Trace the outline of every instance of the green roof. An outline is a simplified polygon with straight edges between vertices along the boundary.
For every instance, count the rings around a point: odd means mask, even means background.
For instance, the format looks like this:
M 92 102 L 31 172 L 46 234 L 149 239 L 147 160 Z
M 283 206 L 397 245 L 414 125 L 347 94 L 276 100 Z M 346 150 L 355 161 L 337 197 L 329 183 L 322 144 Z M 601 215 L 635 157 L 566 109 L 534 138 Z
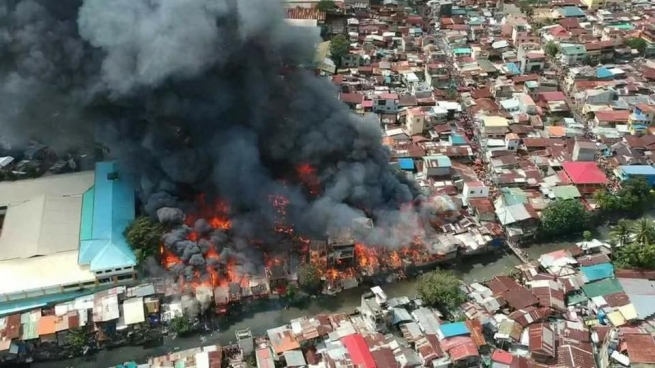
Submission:
M 520 188 L 501 188 L 501 193 L 503 197 L 504 201 L 507 206 L 518 204 L 525 204 L 530 203 L 526 193 Z
M 572 185 L 566 185 L 562 186 L 557 186 L 553 188 L 553 193 L 557 199 L 573 199 L 581 197 L 580 193 L 576 186 Z
M 578 54 L 582 54 L 586 53 L 586 49 L 584 45 L 578 44 L 560 44 L 560 52 L 563 54 L 569 55 Z
M 591 298 L 599 296 L 604 296 L 610 294 L 621 292 L 624 290 L 620 284 L 617 279 L 606 279 L 604 280 L 584 285 L 582 289 L 588 298 Z
M 588 301 L 588 299 L 585 295 L 585 294 L 579 291 L 574 291 L 567 296 L 567 306 L 577 305 L 578 304 Z
M 95 187 L 91 187 L 90 189 L 86 191 L 83 195 L 80 231 L 80 240 L 89 240 L 92 238 L 93 222 L 93 211 L 94 205 Z

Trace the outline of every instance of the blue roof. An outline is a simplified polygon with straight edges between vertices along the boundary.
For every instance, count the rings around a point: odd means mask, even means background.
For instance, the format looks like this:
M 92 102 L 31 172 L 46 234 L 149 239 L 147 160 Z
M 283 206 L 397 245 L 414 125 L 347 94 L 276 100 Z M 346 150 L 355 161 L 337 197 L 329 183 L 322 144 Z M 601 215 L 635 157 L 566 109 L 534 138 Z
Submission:
M 608 69 L 604 67 L 599 67 L 598 69 L 597 67 L 596 74 L 597 78 L 609 78 L 613 77 L 613 73 Z
M 4 302 L 0 302 L 0 316 L 7 315 L 43 307 L 51 304 L 63 302 L 74 299 L 81 296 L 88 295 L 93 293 L 93 289 L 87 289 L 85 290 L 81 290 L 70 292 L 50 294 L 32 298 Z
M 655 167 L 648 165 L 623 165 L 619 168 L 624 174 L 629 175 L 647 175 L 645 176 L 655 175 Z
M 456 54 L 468 54 L 472 53 L 472 50 L 469 48 L 455 48 L 453 52 Z
M 409 322 L 413 321 L 413 320 L 409 312 L 404 308 L 392 308 L 393 314 L 393 324 L 396 324 L 410 321 Z
M 414 170 L 414 160 L 411 158 L 399 158 L 398 161 L 399 165 L 402 170 Z
M 98 162 L 96 166 L 94 187 L 83 195 L 80 247 L 78 263 L 84 265 L 89 265 L 91 271 L 128 267 L 136 265 L 136 257 L 127 243 L 123 233 L 128 224 L 135 219 L 135 195 L 133 183 L 127 175 L 121 172 L 119 165 L 115 162 Z M 118 173 L 118 178 L 110 181 L 108 174 Z
M 512 63 L 507 63 L 506 66 L 508 69 L 510 73 L 517 75 L 521 74 L 520 70 L 516 64 Z
M 563 15 L 565 17 L 584 17 L 585 15 L 583 11 L 578 7 L 574 6 L 568 6 L 564 7 L 558 9 L 559 13 Z
M 457 336 L 468 335 L 471 333 L 464 322 L 457 322 L 455 323 L 442 324 L 439 329 L 444 336 L 446 338 Z
M 588 281 L 591 282 L 600 280 L 614 277 L 614 268 L 612 264 L 608 263 L 597 264 L 597 265 L 581 267 L 580 269 L 583 274 Z
M 451 143 L 454 145 L 462 145 L 466 144 L 466 141 L 462 135 L 456 134 L 451 134 L 450 137 Z

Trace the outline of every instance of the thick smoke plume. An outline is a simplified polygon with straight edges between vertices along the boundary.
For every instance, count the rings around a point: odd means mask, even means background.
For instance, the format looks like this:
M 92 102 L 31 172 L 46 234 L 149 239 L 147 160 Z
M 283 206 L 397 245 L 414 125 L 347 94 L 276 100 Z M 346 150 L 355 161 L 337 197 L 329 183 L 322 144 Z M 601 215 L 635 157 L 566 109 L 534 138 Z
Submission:
M 241 259 L 242 272 L 254 271 L 252 261 L 267 247 L 285 247 L 272 229 L 283 222 L 297 234 L 309 237 L 324 235 L 329 228 L 350 226 L 354 218 L 373 217 L 377 227 L 358 233 L 361 240 L 374 245 L 400 246 L 414 235 L 397 238 L 396 226 L 416 227 L 416 213 L 400 211 L 401 207 L 416 201 L 417 190 L 389 165 L 389 152 L 381 143 L 381 131 L 377 119 L 354 116 L 336 97 L 338 91 L 330 82 L 309 72 L 318 40 L 305 29 L 288 25 L 276 0 L 123 0 L 5 1 L 0 7 L 0 42 L 4 49 L 0 69 L 0 134 L 15 146 L 34 138 L 59 148 L 97 141 L 109 149 L 109 154 L 138 177 L 140 196 L 148 214 L 175 228 L 163 238 L 164 245 L 182 260 L 173 270 L 192 279 L 197 269 L 231 258 Z M 210 225 L 204 215 L 190 223 L 185 214 L 200 213 L 197 194 L 204 193 L 203 203 L 224 203 L 230 223 L 229 232 Z M 213 248 L 220 258 L 206 259 L 205 255 Z M 275 198 L 286 200 L 282 211 Z

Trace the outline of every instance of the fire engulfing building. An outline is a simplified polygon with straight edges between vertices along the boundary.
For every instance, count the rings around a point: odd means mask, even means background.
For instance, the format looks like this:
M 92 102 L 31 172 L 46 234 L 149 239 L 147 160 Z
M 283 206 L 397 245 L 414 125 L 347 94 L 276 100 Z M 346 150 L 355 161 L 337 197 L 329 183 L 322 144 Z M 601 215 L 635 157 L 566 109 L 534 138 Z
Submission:
M 15 182 L 0 182 L 0 220 L 2 231 L 0 235 L 0 277 L 5 280 L 13 280 L 0 286 L 0 315 L 68 299 L 93 290 L 132 280 L 134 276 L 135 257 L 122 234 L 125 227 L 135 217 L 134 189 L 127 177 L 121 174 L 115 162 L 99 162 L 94 171 L 65 174 Z

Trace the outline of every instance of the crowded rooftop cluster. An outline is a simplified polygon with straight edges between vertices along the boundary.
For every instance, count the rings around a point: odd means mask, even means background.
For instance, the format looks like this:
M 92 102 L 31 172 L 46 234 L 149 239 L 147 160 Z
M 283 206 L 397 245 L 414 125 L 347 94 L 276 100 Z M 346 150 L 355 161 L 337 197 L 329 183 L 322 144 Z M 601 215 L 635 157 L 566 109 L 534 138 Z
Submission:
M 312 2 L 289 4 L 288 17 L 309 16 L 306 9 L 315 9 L 330 39 L 318 47 L 317 72 L 331 79 L 338 89 L 339 98 L 356 113 L 377 118 L 384 133 L 384 143 L 391 149 L 391 164 L 417 182 L 426 196 L 436 196 L 454 205 L 438 217 L 436 226 L 454 248 L 465 253 L 480 251 L 504 238 L 515 244 L 533 241 L 545 209 L 558 202 L 579 201 L 589 213 L 600 208 L 597 192 L 615 193 L 626 180 L 640 178 L 651 185 L 655 182 L 655 169 L 650 158 L 654 136 L 655 103 L 654 92 L 655 62 L 647 58 L 655 49 L 650 36 L 652 11 L 647 3 L 615 2 L 600 5 L 596 2 L 568 1 L 503 3 L 466 1 L 433 1 L 400 5 L 393 1 L 367 6 L 336 1 L 333 8 L 320 13 Z M 460 237 L 468 232 L 473 239 L 477 228 L 493 229 L 482 245 L 469 244 Z M 504 228 L 502 235 L 495 231 L 496 224 Z M 347 48 L 338 47 L 345 37 Z
M 264 336 L 253 339 L 251 332 L 237 332 L 237 344 L 226 348 L 240 359 L 224 362 L 222 366 L 241 367 L 249 363 L 247 357 L 254 353 L 257 367 L 391 367 L 554 367 L 563 368 L 639 366 L 652 366 L 655 362 L 653 333 L 655 329 L 655 315 L 652 273 L 615 268 L 611 262 L 609 245 L 598 241 L 584 241 L 569 248 L 542 255 L 539 260 L 517 266 L 511 275 L 496 276 L 484 282 L 459 285 L 459 290 L 465 297 L 465 302 L 450 309 L 434 308 L 420 298 L 402 296 L 388 297 L 381 287 L 376 286 L 362 296 L 359 307 L 352 314 L 323 314 L 295 319 L 284 325 L 267 330 Z M 200 348 L 152 359 L 146 367 L 173 366 L 201 361 L 216 348 L 210 345 L 210 350 Z

